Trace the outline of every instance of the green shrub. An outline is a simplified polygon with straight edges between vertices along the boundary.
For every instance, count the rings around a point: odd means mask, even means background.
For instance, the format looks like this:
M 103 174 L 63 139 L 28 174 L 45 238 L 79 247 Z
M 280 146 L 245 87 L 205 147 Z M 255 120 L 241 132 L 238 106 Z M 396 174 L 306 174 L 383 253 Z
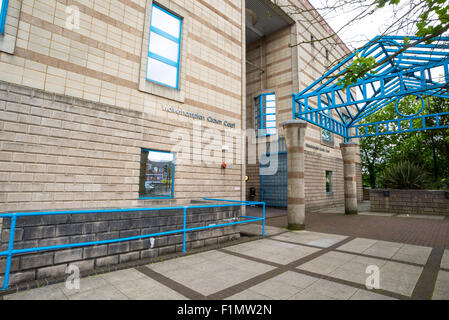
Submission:
M 392 165 L 385 170 L 380 180 L 381 184 L 384 188 L 399 189 L 421 189 L 425 188 L 427 176 L 423 168 L 408 161 L 405 161 Z
M 433 181 L 429 181 L 427 184 L 426 189 L 433 190 L 449 190 L 449 179 L 445 178 L 444 178 Z

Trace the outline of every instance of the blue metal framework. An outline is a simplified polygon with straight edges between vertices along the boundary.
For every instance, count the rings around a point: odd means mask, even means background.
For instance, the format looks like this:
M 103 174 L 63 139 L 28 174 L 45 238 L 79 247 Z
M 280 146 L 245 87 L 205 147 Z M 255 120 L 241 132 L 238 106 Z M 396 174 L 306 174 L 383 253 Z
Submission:
M 0 0 L 0 34 L 4 34 L 5 30 L 5 26 L 7 13 L 8 3 L 9 0 Z
M 174 18 L 179 21 L 179 35 L 176 37 L 161 29 L 154 26 L 152 20 L 150 28 L 150 34 L 148 52 L 148 60 L 151 58 L 163 63 L 163 64 L 171 66 L 177 68 L 176 84 L 175 86 L 148 78 L 148 74 L 152 72 L 150 68 L 147 66 L 149 69 L 147 72 L 147 80 L 161 85 L 166 86 L 179 90 L 179 79 L 180 65 L 181 47 L 182 25 L 182 19 L 168 11 L 157 5 L 153 3 L 152 10 L 159 10 L 168 15 Z M 162 56 L 150 50 L 151 41 L 151 34 L 152 32 L 178 45 L 177 59 L 173 60 Z
M 447 128 L 449 125 L 443 125 L 441 119 L 448 117 L 448 113 L 430 114 L 421 114 L 424 108 L 417 114 L 407 116 L 400 113 L 397 107 L 398 101 L 407 96 L 416 96 L 424 102 L 424 96 L 433 96 L 445 98 L 449 98 L 449 37 L 441 37 L 433 39 L 432 44 L 415 42 L 420 39 L 416 37 L 390 36 L 378 36 L 363 47 L 350 55 L 301 92 L 292 96 L 292 108 L 293 118 L 307 121 L 323 129 L 344 137 L 346 141 L 354 138 L 433 129 Z M 355 57 L 373 57 L 378 65 L 375 70 L 353 84 L 346 88 L 338 83 Z M 400 118 L 380 122 L 366 123 L 361 123 L 362 120 L 389 104 L 396 102 L 396 110 Z M 332 116 L 327 115 L 327 110 L 335 110 Z
M 114 243 L 143 239 L 160 236 L 183 233 L 183 252 L 186 253 L 186 233 L 200 230 L 261 221 L 262 223 L 262 236 L 265 236 L 265 202 L 258 202 L 231 200 L 214 199 L 204 198 L 204 200 L 210 201 L 223 202 L 223 204 L 217 204 L 195 205 L 166 207 L 144 208 L 97 210 L 67 211 L 39 212 L 33 212 L 11 213 L 0 214 L 0 218 L 7 218 L 11 219 L 8 247 L 7 251 L 0 252 L 0 257 L 7 256 L 4 280 L 2 290 L 7 290 L 9 286 L 9 280 L 11 268 L 12 256 L 15 255 L 63 249 Z M 69 215 L 105 213 L 126 213 L 142 211 L 148 212 L 159 210 L 182 210 L 183 214 L 183 229 L 175 230 L 164 232 L 108 240 L 50 246 L 19 249 L 14 249 L 14 240 L 16 224 L 17 219 L 21 217 L 42 216 Z M 240 216 L 240 221 L 219 224 L 200 227 L 187 228 L 187 209 L 196 209 L 224 207 L 248 206 L 251 205 L 263 205 L 263 217 Z
M 288 193 L 288 182 L 287 159 L 287 148 L 285 139 L 282 135 L 278 140 L 276 144 L 270 144 L 269 150 L 266 153 L 272 156 L 277 155 L 278 159 L 278 169 L 274 175 L 263 175 L 261 171 L 261 201 L 265 202 L 267 206 L 276 207 L 287 207 Z M 261 163 L 261 168 L 265 167 Z
M 275 93 L 266 93 L 260 95 L 255 98 L 255 127 L 257 136 L 265 136 L 272 135 L 276 134 L 276 97 Z

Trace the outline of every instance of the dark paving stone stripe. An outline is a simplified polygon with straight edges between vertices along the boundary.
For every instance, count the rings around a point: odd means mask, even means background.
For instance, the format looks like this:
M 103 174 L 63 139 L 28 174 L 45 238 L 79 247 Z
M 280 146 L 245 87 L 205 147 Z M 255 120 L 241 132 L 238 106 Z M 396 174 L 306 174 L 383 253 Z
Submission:
M 445 268 L 440 268 L 441 271 L 449 272 L 449 269 Z
M 224 249 L 223 249 L 218 250 L 218 251 L 235 256 L 241 258 L 268 265 L 278 268 L 284 267 L 284 265 L 269 261 L 270 260 L 267 260 L 255 257 L 250 256 L 236 252 L 230 250 Z
M 433 248 L 431 253 L 416 285 L 412 294 L 412 300 L 430 300 L 433 294 L 438 273 L 444 252 L 444 249 L 438 248 Z
M 423 267 L 425 265 L 416 263 L 389 258 L 378 257 L 376 256 L 353 252 L 339 249 L 336 249 L 333 251 L 341 253 L 350 254 L 362 257 L 377 259 L 393 262 L 405 264 L 419 267 Z M 315 246 L 311 245 L 298 243 L 290 241 L 283 240 L 277 239 L 269 239 L 271 240 L 290 244 L 309 247 L 322 249 L 322 247 Z
M 208 296 L 209 299 L 216 300 L 223 300 L 248 289 L 252 287 L 275 277 L 287 271 L 293 270 L 297 267 L 343 245 L 348 242 L 354 239 L 353 237 L 349 237 L 327 248 L 319 248 L 321 250 L 296 260 L 286 265 L 281 265 L 265 260 L 226 250 L 227 254 L 233 255 L 238 257 L 272 266 L 277 266 L 277 268 L 257 276 L 238 284 L 217 292 Z
M 322 279 L 341 284 L 355 288 L 364 290 L 365 291 L 375 293 L 386 296 L 401 300 L 410 300 L 410 298 L 401 294 L 396 293 L 391 291 L 380 289 L 374 289 L 370 290 L 364 285 L 359 283 L 346 280 L 337 278 L 330 276 L 316 273 L 304 270 L 297 269 L 292 270 L 297 273 L 313 277 Z
M 217 292 L 208 296 L 209 299 L 214 300 L 223 300 L 248 289 L 252 287 L 275 277 L 283 273 L 288 270 L 283 266 L 272 270 L 252 278 L 240 283 Z
M 279 239 L 270 238 L 270 240 L 285 243 L 295 245 L 303 246 L 312 248 L 321 249 L 325 249 L 325 248 L 313 245 L 305 244 L 292 241 L 285 240 Z
M 206 296 L 202 295 L 202 294 L 187 287 L 151 269 L 145 266 L 140 266 L 135 268 L 136 270 L 158 282 L 175 291 L 179 293 L 189 299 L 194 300 L 207 300 Z

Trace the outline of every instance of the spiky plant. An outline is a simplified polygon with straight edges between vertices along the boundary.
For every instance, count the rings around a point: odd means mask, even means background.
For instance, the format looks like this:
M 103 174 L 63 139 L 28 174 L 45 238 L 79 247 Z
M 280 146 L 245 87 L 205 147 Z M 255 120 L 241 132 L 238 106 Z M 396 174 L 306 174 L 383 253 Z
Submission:
M 427 177 L 425 172 L 423 168 L 408 161 L 404 161 L 399 163 L 391 165 L 390 167 L 385 170 L 383 175 L 381 178 L 381 183 L 384 188 L 399 189 L 424 189 Z

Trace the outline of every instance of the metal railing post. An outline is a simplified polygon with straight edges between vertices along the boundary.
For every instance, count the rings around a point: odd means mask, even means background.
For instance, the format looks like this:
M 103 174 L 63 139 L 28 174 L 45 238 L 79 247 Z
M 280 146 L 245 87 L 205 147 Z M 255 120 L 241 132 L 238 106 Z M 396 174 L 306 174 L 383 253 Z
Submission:
M 2 290 L 7 290 L 9 286 L 9 279 L 11 266 L 12 258 L 13 245 L 15 234 L 16 219 L 17 219 L 16 215 L 14 214 L 11 218 L 10 232 L 9 239 L 8 248 L 8 252 L 5 270 L 5 274 L 4 279 L 3 286 Z
M 266 216 L 264 215 L 266 215 L 265 206 L 265 202 L 263 202 L 263 224 L 262 233 L 262 237 L 266 236 L 265 235 L 265 220 Z
M 183 252 L 186 253 L 186 221 L 187 211 L 187 207 L 184 207 L 183 214 Z

